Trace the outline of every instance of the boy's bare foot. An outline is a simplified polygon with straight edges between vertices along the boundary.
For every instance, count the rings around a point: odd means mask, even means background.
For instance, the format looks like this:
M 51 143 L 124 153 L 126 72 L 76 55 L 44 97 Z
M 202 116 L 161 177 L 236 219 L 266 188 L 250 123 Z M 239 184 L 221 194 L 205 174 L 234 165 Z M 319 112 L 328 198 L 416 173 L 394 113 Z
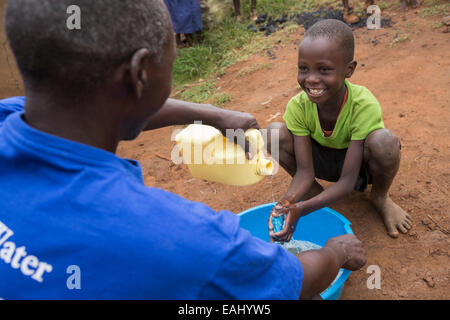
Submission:
M 243 18 L 242 19 L 242 15 L 237 15 L 235 19 L 237 23 L 238 22 L 241 22 Z
M 256 10 L 252 10 L 250 16 L 250 20 L 252 21 L 256 21 L 258 17 L 257 14 Z
M 408 214 L 388 197 L 376 198 L 372 196 L 371 201 L 378 213 L 382 216 L 389 235 L 393 238 L 397 238 L 399 234 L 398 230 L 399 231 L 406 234 L 412 225 L 412 221 L 410 215 Z

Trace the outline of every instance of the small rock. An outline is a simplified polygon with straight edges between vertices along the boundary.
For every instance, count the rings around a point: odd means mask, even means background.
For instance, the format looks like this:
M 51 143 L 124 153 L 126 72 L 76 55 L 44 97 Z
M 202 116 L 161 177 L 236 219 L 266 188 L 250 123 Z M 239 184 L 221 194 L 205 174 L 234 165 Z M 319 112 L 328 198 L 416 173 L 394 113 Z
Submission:
M 429 286 L 427 287 L 433 288 L 435 287 L 435 283 L 433 277 L 429 275 L 425 276 L 427 277 L 422 278 L 426 283 Z
M 363 67 L 366 65 L 363 63 L 360 65 Z
M 399 113 L 399 117 L 401 118 L 405 117 L 405 115 L 401 113 Z
M 399 297 L 406 298 L 408 295 L 406 291 L 400 291 L 398 294 Z
M 450 15 L 445 17 L 444 17 L 442 21 L 446 26 L 450 26 Z
M 265 14 L 262 14 L 257 17 L 256 24 L 260 24 L 266 21 L 267 15 L 267 13 L 263 13 Z
M 422 223 L 425 225 L 429 225 L 431 222 L 429 219 L 425 218 L 422 220 Z
M 277 58 L 277 57 L 270 49 L 266 51 L 267 54 L 271 60 L 273 60 Z

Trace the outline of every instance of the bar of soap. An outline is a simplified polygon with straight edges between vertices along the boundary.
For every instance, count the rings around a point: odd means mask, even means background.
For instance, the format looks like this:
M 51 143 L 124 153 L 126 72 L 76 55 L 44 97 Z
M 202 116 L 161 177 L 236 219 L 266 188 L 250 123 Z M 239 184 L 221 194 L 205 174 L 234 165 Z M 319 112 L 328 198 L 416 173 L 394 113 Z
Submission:
M 279 232 L 283 229 L 284 225 L 285 216 L 284 214 L 277 217 L 272 217 L 273 230 L 275 234 Z

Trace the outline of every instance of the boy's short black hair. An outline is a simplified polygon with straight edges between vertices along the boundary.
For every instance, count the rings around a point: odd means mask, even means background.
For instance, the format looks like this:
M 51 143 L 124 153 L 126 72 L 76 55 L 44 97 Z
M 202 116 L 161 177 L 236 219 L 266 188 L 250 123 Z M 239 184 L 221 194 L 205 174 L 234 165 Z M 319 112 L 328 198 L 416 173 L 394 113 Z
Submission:
M 86 93 L 107 78 L 119 63 L 129 59 L 134 52 L 141 48 L 147 48 L 156 60 L 164 54 L 162 48 L 171 36 L 170 18 L 160 0 L 134 0 L 130 1 L 112 0 L 12 0 L 8 3 L 5 20 L 7 36 L 24 80 L 32 85 L 68 88 Z M 68 30 L 67 21 L 71 14 L 67 13 L 69 5 L 77 5 L 80 9 L 81 30 Z
M 354 57 L 354 38 L 352 30 L 348 25 L 341 21 L 336 19 L 325 19 L 317 22 L 309 28 L 306 32 L 305 37 L 320 38 L 324 38 L 332 40 L 338 41 L 344 53 L 344 58 L 347 63 L 352 61 Z

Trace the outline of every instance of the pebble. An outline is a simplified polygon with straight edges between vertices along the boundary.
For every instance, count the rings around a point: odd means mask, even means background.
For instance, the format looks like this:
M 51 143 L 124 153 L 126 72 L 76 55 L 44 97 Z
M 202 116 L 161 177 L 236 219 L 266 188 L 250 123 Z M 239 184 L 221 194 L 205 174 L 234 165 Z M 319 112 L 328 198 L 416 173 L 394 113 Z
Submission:
M 427 276 L 423 278 L 422 278 L 426 283 L 429 286 L 427 287 L 434 288 L 435 286 L 435 282 L 433 278 L 434 277 L 427 275 L 429 276 Z
M 450 26 L 450 15 L 445 17 L 444 17 L 442 21 L 446 26 Z

